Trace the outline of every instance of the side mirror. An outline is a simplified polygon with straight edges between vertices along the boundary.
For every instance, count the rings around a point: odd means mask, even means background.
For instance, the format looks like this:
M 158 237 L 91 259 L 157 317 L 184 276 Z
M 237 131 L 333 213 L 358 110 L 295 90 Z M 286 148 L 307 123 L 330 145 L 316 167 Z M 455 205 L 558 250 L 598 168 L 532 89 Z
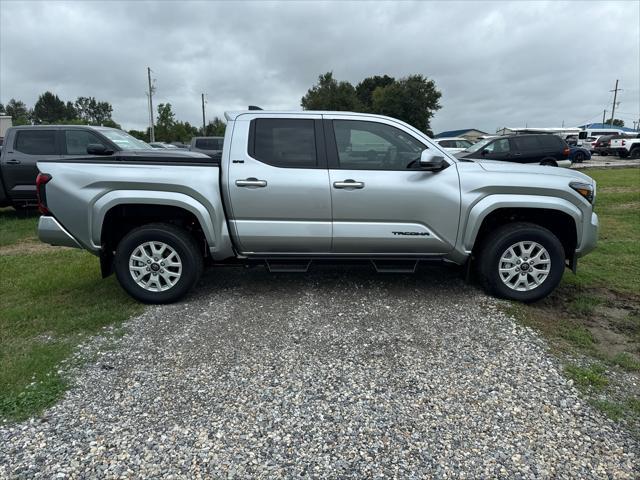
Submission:
M 448 164 L 445 160 L 443 156 L 438 155 L 427 149 L 422 151 L 419 164 L 421 170 L 430 171 L 439 171 L 444 169 L 448 167 Z
M 101 144 L 88 144 L 87 147 L 87 154 L 94 155 L 110 155 L 114 153 L 114 151 Z

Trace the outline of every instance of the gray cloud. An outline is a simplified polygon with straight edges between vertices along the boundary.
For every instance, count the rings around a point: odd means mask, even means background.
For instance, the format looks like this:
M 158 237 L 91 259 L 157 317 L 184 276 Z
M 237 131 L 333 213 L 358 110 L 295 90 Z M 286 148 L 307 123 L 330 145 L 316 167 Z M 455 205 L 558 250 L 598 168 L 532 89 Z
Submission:
M 299 109 L 300 98 L 323 71 L 333 70 L 335 77 L 356 83 L 367 75 L 386 74 L 398 77 L 417 72 L 434 79 L 443 93 L 442 107 L 432 122 L 435 131 L 471 127 L 492 131 L 501 126 L 560 126 L 601 120 L 603 109 L 610 110 L 615 78 L 621 81 L 619 116 L 629 126 L 640 117 L 640 5 L 636 2 L 506 2 L 492 3 L 470 2 L 278 2 L 24 2 L 0 1 L 0 102 L 15 96 L 32 106 L 38 95 L 49 88 L 67 101 L 82 95 L 110 101 L 114 107 L 114 119 L 128 129 L 146 127 L 146 65 L 152 66 L 157 83 L 156 104 L 170 101 L 179 119 L 200 125 L 200 92 L 207 92 L 207 117 L 254 104 L 276 109 Z

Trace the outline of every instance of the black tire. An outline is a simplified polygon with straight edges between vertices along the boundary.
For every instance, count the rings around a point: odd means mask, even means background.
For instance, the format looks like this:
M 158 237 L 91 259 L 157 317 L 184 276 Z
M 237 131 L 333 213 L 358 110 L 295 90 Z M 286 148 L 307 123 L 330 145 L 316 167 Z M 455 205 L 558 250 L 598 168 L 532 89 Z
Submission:
M 556 167 L 558 166 L 556 161 L 552 158 L 544 158 L 540 163 L 540 165 L 547 166 L 551 166 Z
M 563 246 L 557 237 L 547 229 L 532 223 L 519 222 L 505 225 L 497 229 L 493 234 L 486 238 L 479 250 L 477 266 L 480 281 L 487 293 L 498 297 L 527 303 L 539 300 L 550 294 L 557 286 L 561 280 L 565 266 L 565 255 Z M 546 249 L 550 262 L 548 276 L 536 287 L 526 291 L 520 291 L 513 289 L 505 284 L 500 277 L 499 271 L 501 258 L 508 249 L 519 242 L 530 242 L 534 241 Z
M 119 282 L 123 289 L 134 298 L 142 302 L 159 304 L 175 302 L 185 295 L 198 282 L 203 270 L 203 255 L 194 238 L 186 231 L 171 224 L 155 223 L 137 228 L 128 233 L 120 242 L 117 247 L 114 260 L 114 269 Z M 152 291 L 144 288 L 134 279 L 129 267 L 129 261 L 132 254 L 138 247 L 147 242 L 162 242 L 178 254 L 181 265 L 181 273 L 175 284 L 162 291 Z M 166 280 L 160 280 L 158 271 L 156 278 L 167 286 Z M 154 262 L 159 269 L 159 258 L 158 262 Z M 165 267 L 168 272 L 170 267 Z
M 619 157 L 623 159 L 628 157 L 630 153 L 624 150 L 620 150 L 622 151 L 619 151 Z
M 584 160 L 584 154 L 581 152 L 576 152 L 575 156 L 574 157 L 574 162 L 577 163 L 582 163 Z
M 631 159 L 636 159 L 640 158 L 640 147 L 634 147 L 629 153 L 628 158 Z

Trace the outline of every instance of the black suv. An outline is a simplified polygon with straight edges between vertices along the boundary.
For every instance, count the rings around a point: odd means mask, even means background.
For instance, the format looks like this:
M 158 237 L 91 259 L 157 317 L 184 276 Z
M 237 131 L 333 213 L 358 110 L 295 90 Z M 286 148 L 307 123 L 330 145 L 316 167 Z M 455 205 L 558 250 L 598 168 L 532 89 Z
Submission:
M 519 163 L 537 163 L 541 165 L 560 166 L 571 166 L 571 161 L 569 157 L 570 150 L 564 139 L 552 134 L 524 134 L 520 135 L 504 136 L 480 141 L 462 152 L 455 154 L 457 158 L 477 159 L 507 161 Z

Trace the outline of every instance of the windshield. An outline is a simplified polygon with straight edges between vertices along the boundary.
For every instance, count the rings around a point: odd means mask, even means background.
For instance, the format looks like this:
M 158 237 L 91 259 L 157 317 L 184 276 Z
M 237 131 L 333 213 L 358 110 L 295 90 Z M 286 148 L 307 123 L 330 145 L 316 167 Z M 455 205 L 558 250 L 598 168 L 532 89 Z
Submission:
M 103 130 L 100 130 L 101 133 L 123 150 L 127 151 L 129 150 L 152 149 L 150 145 L 140 140 L 139 140 L 125 132 L 118 130 L 107 129 Z
M 479 142 L 468 147 L 465 151 L 466 152 L 472 153 L 477 151 L 481 149 L 489 143 L 493 139 L 486 139 L 479 141 Z

